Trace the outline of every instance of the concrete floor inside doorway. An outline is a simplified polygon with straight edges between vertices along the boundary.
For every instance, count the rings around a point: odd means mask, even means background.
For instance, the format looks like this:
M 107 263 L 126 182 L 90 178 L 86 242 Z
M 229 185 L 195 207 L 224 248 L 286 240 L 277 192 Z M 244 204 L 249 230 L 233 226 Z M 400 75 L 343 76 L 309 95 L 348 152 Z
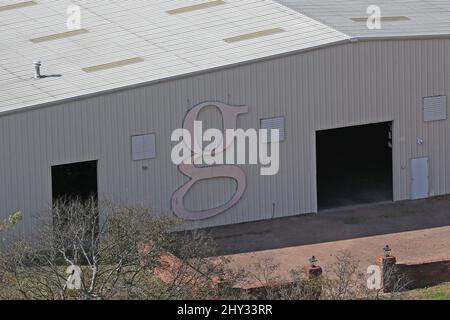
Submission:
M 355 208 L 327 211 L 316 214 L 282 218 L 273 220 L 218 227 L 209 230 L 218 243 L 220 254 L 230 257 L 234 267 L 247 269 L 256 262 L 269 259 L 280 266 L 277 272 L 281 278 L 289 276 L 289 271 L 308 264 L 308 258 L 313 255 L 317 257 L 325 271 L 334 262 L 336 254 L 342 250 L 349 250 L 360 263 L 362 271 L 375 262 L 377 257 L 383 253 L 382 248 L 387 244 L 392 247 L 392 252 L 401 263 L 422 260 L 450 258 L 450 195 L 423 200 L 388 203 Z

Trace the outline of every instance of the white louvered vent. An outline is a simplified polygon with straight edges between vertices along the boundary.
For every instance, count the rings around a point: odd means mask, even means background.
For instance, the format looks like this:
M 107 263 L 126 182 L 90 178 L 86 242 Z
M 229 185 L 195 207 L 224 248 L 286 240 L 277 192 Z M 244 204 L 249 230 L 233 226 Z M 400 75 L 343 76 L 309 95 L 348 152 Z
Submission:
M 278 129 L 279 131 L 279 138 L 278 142 L 284 141 L 285 139 L 285 118 L 283 117 L 275 117 L 271 118 L 261 119 L 261 129 L 265 129 L 268 130 L 268 134 L 262 142 L 267 143 L 272 142 L 271 139 L 270 134 L 272 129 Z M 273 142 L 277 142 L 278 141 L 273 141 Z
M 428 122 L 430 121 L 447 120 L 447 111 L 446 96 L 435 96 L 433 97 L 428 97 L 424 98 L 424 104 L 423 109 L 424 117 L 424 121 Z
M 132 160 L 137 161 L 139 160 L 152 159 L 156 157 L 156 143 L 155 134 L 148 134 L 144 135 L 140 135 L 132 136 Z

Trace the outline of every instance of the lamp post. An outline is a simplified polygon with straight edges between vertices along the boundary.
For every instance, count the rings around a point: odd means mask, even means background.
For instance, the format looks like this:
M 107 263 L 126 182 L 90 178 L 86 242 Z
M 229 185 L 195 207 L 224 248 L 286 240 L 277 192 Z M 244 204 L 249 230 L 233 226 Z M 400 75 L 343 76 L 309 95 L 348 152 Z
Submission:
M 317 264 L 318 260 L 314 255 L 312 256 L 308 259 L 310 263 L 311 267 L 314 267 L 312 268 L 316 267 L 316 262 Z
M 317 300 L 321 296 L 322 290 L 322 284 L 320 280 L 319 280 L 322 274 L 322 269 L 318 264 L 317 266 L 318 259 L 313 254 L 308 260 L 309 262 L 309 266 L 305 266 L 304 269 L 306 273 L 307 279 L 312 282 L 310 282 L 311 288 L 311 292 L 308 294 L 310 294 L 312 299 Z
M 396 265 L 396 258 L 391 254 L 392 250 L 388 244 L 383 247 L 384 254 L 377 259 L 381 268 L 382 273 L 381 277 L 383 290 L 385 292 L 390 292 L 394 289 L 394 285 L 396 281 L 395 267 Z
M 317 256 L 312 256 L 307 260 L 309 261 L 309 265 L 305 266 L 304 269 L 306 272 L 308 279 L 312 279 L 317 278 L 322 274 L 322 268 L 317 264 L 318 260 L 316 257 Z
M 383 249 L 385 257 L 390 257 L 391 255 L 391 253 L 392 249 L 388 246 L 390 245 L 386 245 Z

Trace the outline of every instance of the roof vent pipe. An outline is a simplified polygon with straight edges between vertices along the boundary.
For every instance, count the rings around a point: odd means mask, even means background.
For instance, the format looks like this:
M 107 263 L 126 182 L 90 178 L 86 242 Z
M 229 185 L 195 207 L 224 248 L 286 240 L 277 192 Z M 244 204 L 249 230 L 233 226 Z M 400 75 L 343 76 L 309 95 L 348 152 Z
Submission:
M 40 61 L 37 61 L 33 62 L 35 69 L 35 74 L 34 78 L 36 79 L 40 79 L 42 77 L 41 74 L 41 69 L 40 71 L 41 66 L 41 62 Z

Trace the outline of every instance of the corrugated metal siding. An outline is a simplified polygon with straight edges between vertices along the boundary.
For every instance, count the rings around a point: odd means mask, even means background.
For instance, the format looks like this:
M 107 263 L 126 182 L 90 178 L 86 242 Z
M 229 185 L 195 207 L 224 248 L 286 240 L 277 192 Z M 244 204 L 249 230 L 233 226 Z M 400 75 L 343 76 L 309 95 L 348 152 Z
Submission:
M 99 192 L 119 202 L 144 204 L 154 208 L 156 213 L 170 213 L 170 195 L 187 180 L 170 161 L 172 129 L 181 127 L 185 112 L 191 107 L 208 99 L 249 106 L 249 114 L 240 116 L 238 126 L 245 128 L 258 128 L 260 118 L 286 115 L 286 140 L 281 143 L 281 170 L 277 176 L 259 176 L 259 166 L 243 166 L 248 178 L 248 187 L 242 200 L 230 210 L 211 219 L 186 224 L 186 228 L 204 227 L 307 213 L 316 211 L 315 151 L 315 130 L 394 120 L 394 200 L 409 199 L 410 181 L 409 159 L 419 157 L 430 157 L 430 195 L 450 194 L 450 121 L 422 122 L 422 97 L 438 95 L 450 95 L 450 40 L 406 40 L 401 41 L 376 41 L 348 44 L 177 80 L 146 87 L 142 87 L 35 110 L 0 117 L 0 211 L 2 215 L 21 209 L 26 215 L 24 231 L 31 232 L 34 221 L 29 216 L 49 204 L 51 198 L 50 165 L 94 159 L 99 159 Z M 187 198 L 188 206 L 196 209 L 216 206 L 228 200 L 235 187 L 229 181 L 213 180 L 195 187 Z M 131 135 L 156 132 L 157 144 L 157 159 L 131 162 Z M 201 118 L 217 124 L 217 112 L 205 112 Z M 424 140 L 424 145 L 416 145 L 417 137 Z M 149 170 L 142 170 L 142 165 L 147 165 Z

